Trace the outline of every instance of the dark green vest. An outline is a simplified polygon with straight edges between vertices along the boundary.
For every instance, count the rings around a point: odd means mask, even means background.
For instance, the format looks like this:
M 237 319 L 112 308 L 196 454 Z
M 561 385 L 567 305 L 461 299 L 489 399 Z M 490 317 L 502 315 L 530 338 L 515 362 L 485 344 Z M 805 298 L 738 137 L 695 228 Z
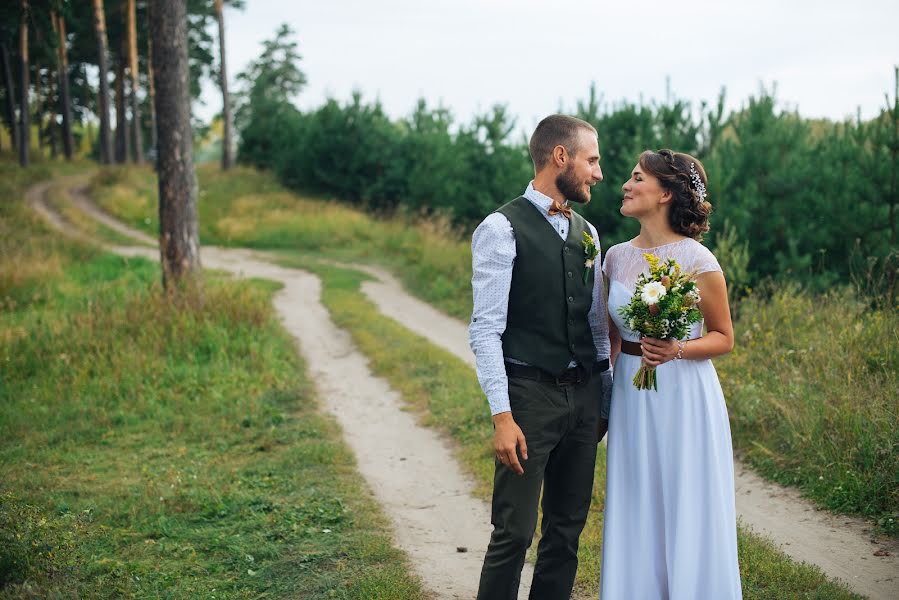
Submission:
M 497 209 L 510 221 L 514 232 L 516 251 L 509 297 L 507 325 L 502 337 L 504 356 L 522 361 L 554 374 L 561 374 L 573 358 L 581 365 L 589 367 L 596 359 L 596 350 L 587 318 L 592 302 L 595 269 L 590 269 L 586 285 L 582 279 L 586 259 L 583 243 L 583 232 L 591 233 L 588 224 L 581 216 L 573 212 L 567 239 L 563 241 L 556 230 L 527 198 L 520 197 Z

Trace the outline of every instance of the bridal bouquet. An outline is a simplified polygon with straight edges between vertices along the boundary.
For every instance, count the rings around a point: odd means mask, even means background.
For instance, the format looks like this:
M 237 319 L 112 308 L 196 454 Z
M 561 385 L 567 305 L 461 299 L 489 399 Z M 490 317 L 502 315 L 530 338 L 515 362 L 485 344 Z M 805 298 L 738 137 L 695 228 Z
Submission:
M 660 339 L 681 339 L 687 335 L 690 326 L 703 318 L 698 306 L 701 300 L 694 273 L 684 273 L 676 261 L 669 257 L 663 263 L 658 257 L 645 252 L 644 257 L 650 265 L 649 275 L 642 274 L 638 277 L 635 292 L 630 302 L 619 309 L 619 313 L 631 330 L 644 336 Z M 633 383 L 637 389 L 658 389 L 655 369 L 643 364 L 633 379 Z

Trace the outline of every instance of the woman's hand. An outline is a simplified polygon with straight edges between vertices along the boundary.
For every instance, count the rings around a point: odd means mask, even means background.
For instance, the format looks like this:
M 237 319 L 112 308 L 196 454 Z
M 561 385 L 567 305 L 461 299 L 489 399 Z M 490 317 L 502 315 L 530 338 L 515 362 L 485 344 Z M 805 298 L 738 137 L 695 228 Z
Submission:
M 656 367 L 675 358 L 679 349 L 678 342 L 673 339 L 660 339 L 645 337 L 640 340 L 643 355 L 642 360 L 647 366 Z

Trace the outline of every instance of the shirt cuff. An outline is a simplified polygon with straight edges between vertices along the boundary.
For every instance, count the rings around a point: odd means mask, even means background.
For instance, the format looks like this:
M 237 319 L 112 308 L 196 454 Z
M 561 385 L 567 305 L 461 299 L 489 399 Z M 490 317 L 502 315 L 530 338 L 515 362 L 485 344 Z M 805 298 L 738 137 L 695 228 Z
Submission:
M 495 416 L 497 414 L 505 412 L 510 412 L 511 410 L 510 404 L 507 396 L 506 398 L 488 398 L 491 410 L 491 416 Z

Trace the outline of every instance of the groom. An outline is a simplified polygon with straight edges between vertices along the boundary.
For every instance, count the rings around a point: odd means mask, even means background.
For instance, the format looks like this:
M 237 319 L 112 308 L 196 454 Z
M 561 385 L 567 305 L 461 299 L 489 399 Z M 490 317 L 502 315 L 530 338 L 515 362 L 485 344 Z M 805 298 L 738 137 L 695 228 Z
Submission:
M 480 576 L 479 600 L 515 600 L 522 567 L 535 531 L 541 485 L 543 489 L 541 537 L 530 597 L 535 600 L 569 598 L 577 568 L 578 539 L 585 523 L 591 499 L 597 444 L 606 431 L 611 387 L 607 317 L 599 255 L 592 265 L 582 242 L 586 233 L 599 245 L 596 229 L 570 208 L 569 203 L 587 204 L 592 186 L 602 180 L 596 130 L 589 123 L 569 116 L 553 115 L 540 121 L 528 144 L 536 175 L 522 196 L 497 209 L 478 226 L 472 238 L 474 307 L 469 332 L 480 384 L 489 401 L 494 425 L 495 472 L 491 522 L 494 528 Z

